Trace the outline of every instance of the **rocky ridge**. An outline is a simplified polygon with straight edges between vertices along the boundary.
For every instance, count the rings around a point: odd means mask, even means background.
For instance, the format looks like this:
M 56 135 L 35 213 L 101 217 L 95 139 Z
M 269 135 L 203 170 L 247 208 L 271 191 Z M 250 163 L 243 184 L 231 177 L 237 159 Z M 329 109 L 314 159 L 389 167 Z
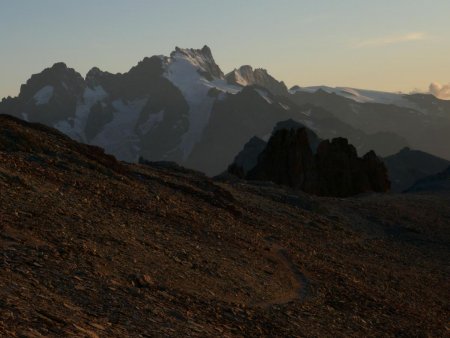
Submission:
M 259 139 L 253 138 L 247 143 L 229 167 L 228 172 L 242 178 L 251 180 L 268 181 L 287 186 L 317 195 L 344 197 L 372 191 L 379 192 L 389 191 L 390 185 L 386 167 L 372 150 L 359 159 L 355 148 L 345 138 L 335 138 L 331 140 L 320 140 L 314 132 L 294 121 L 289 120 L 280 122 L 276 125 L 268 142 L 266 143 Z
M 442 126 L 442 130 L 431 133 L 439 137 L 445 129 L 446 107 L 438 101 L 429 102 L 428 96 L 414 97 L 413 108 L 383 104 L 373 105 L 328 93 L 288 92 L 283 82 L 274 78 L 265 70 L 244 66 L 226 75 L 215 62 L 211 50 L 206 46 L 200 49 L 187 49 L 177 48 L 168 56 L 155 56 L 145 58 L 129 71 L 122 74 L 112 74 L 101 70 L 97 67 L 92 68 L 84 78 L 74 70 L 61 63 L 33 76 L 23 87 L 18 97 L 4 99 L 0 104 L 0 112 L 15 116 L 32 122 L 40 122 L 60 130 L 75 140 L 104 148 L 106 152 L 128 162 L 136 162 L 142 157 L 155 161 L 172 161 L 214 175 L 223 171 L 236 154 L 251 137 L 266 138 L 275 123 L 291 118 L 308 126 L 322 138 L 347 137 L 361 156 L 372 149 L 382 156 L 394 154 L 409 144 L 413 134 L 409 132 L 418 126 Z M 414 128 L 405 129 L 406 136 L 395 129 L 404 120 L 415 120 Z M 376 128 L 368 129 L 355 114 L 376 119 Z M 235 138 L 231 143 L 226 135 L 235 134 Z M 415 141 L 411 144 L 419 149 L 423 146 Z M 380 121 L 388 121 L 385 127 Z M 426 110 L 432 112 L 425 117 Z
M 244 65 L 239 68 L 234 70 L 226 75 L 227 83 L 243 86 L 249 86 L 254 85 L 262 87 L 270 91 L 274 95 L 280 95 L 285 96 L 288 94 L 288 90 L 283 81 L 279 81 L 274 78 L 264 69 L 259 68 L 255 69 L 248 65 Z

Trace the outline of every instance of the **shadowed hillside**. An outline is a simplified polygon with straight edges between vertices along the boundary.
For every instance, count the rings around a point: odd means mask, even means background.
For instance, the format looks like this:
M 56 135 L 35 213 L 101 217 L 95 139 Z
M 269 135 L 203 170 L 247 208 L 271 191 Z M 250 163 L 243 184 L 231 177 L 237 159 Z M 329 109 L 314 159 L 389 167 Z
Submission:
M 237 180 L 213 180 L 199 173 L 168 163 L 126 164 L 104 154 L 100 148 L 79 144 L 53 129 L 0 115 L 0 335 L 10 337 L 40 337 L 209 336 L 445 336 L 448 316 L 448 273 L 444 267 L 448 261 L 450 209 L 448 195 L 435 196 L 431 194 L 383 195 L 373 194 L 347 199 L 319 198 L 264 182 L 254 183 Z

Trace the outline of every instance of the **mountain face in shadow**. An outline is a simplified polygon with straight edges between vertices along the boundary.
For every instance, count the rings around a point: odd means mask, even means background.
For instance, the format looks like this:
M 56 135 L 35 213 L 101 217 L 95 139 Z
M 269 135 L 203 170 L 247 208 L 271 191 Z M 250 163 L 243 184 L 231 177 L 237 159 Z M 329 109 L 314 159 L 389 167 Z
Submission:
M 324 87 L 309 89 L 296 88 L 291 91 L 291 99 L 299 105 L 309 103 L 323 108 L 331 112 L 335 117 L 357 129 L 369 134 L 380 133 L 393 133 L 404 138 L 411 147 L 441 157 L 450 159 L 450 149 L 446 146 L 450 141 L 450 101 L 440 100 L 432 95 L 418 94 L 409 95 L 345 89 L 347 90 Z M 379 153 L 385 157 L 386 154 Z
M 388 192 L 391 186 L 387 176 L 387 169 L 381 161 L 372 150 L 359 159 L 355 148 L 344 138 L 336 138 L 332 140 L 320 140 L 315 133 L 291 120 L 278 123 L 265 147 L 260 139 L 253 138 L 247 143 L 229 167 L 228 172 L 242 178 L 261 181 L 268 181 L 287 186 L 317 195 L 343 197 L 350 196 L 365 192 Z
M 18 97 L 2 99 L 0 112 L 33 122 L 39 122 L 55 128 L 77 141 L 102 147 L 108 153 L 128 162 L 137 162 L 140 157 L 153 161 L 172 161 L 214 175 L 223 171 L 250 138 L 255 136 L 267 141 L 273 126 L 280 121 L 292 119 L 305 125 L 323 139 L 346 137 L 361 156 L 373 149 L 379 156 L 389 156 L 408 146 L 450 159 L 448 148 L 450 129 L 450 104 L 429 95 L 405 95 L 346 89 L 331 89 L 327 87 L 287 89 L 285 84 L 271 76 L 266 70 L 243 66 L 225 75 L 215 61 L 210 49 L 206 46 L 201 49 L 187 49 L 177 48 L 168 56 L 154 56 L 144 59 L 126 73 L 112 74 L 95 67 L 84 77 L 62 63 L 58 63 L 38 74 L 34 75 L 22 86 Z
M 443 159 L 421 151 L 405 148 L 396 154 L 387 157 L 383 159 L 388 170 L 393 192 L 401 192 L 412 186 L 417 181 L 428 176 L 437 174 L 445 169 L 450 165 L 450 161 Z
M 443 171 L 436 174 L 425 177 L 418 180 L 410 187 L 405 192 L 411 193 L 415 192 L 428 193 L 446 193 L 450 192 L 450 166 Z

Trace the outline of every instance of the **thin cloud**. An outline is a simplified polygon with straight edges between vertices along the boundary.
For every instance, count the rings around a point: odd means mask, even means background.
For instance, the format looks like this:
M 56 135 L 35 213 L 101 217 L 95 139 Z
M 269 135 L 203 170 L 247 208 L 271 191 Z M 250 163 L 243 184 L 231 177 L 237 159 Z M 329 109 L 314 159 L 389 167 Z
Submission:
M 428 37 L 425 33 L 421 32 L 415 32 L 402 35 L 394 35 L 365 40 L 358 43 L 354 46 L 358 48 L 365 47 L 371 47 L 384 46 L 407 42 L 424 40 Z

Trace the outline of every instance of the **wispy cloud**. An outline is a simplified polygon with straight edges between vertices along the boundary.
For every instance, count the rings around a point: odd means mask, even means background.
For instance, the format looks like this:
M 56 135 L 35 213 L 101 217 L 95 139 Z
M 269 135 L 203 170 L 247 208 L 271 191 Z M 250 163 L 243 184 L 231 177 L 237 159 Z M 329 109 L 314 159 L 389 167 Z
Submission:
M 424 40 L 427 39 L 427 35 L 423 32 L 413 32 L 408 34 L 398 35 L 393 35 L 375 38 L 359 41 L 355 46 L 356 48 L 369 47 L 385 46 L 390 45 L 407 42 Z

